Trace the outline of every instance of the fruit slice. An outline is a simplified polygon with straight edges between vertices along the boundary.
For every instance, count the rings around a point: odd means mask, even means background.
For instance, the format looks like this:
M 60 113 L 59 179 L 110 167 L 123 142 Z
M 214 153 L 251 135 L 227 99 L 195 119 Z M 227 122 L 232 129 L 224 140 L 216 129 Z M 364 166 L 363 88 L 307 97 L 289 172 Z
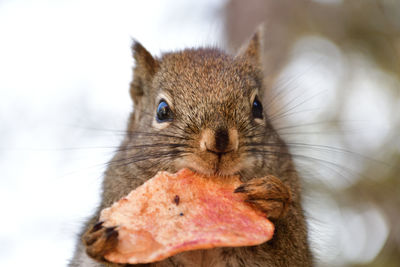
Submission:
M 230 247 L 258 245 L 271 239 L 274 231 L 274 226 L 266 217 L 266 215 L 254 209 L 244 201 L 244 194 L 235 194 L 234 191 L 241 183 L 238 177 L 234 176 L 228 177 L 202 176 L 184 168 L 176 174 L 161 172 L 125 197 L 102 211 L 100 219 L 106 227 L 117 226 L 118 236 L 118 244 L 115 249 L 105 255 L 105 259 L 112 262 L 133 264 L 155 262 L 184 251 L 217 247 Z

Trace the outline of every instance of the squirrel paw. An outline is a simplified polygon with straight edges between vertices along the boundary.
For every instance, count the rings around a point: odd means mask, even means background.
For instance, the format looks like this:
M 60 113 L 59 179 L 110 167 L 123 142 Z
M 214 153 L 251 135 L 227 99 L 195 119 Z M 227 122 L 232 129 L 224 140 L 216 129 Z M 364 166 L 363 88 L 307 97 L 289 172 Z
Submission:
M 291 196 L 290 189 L 279 179 L 271 175 L 260 178 L 256 178 L 252 179 L 236 188 L 234 192 L 237 193 L 244 193 L 247 197 L 245 201 L 253 205 L 257 208 L 266 213 L 269 219 L 277 219 L 281 218 L 285 216 L 288 210 L 291 203 Z
M 105 261 L 104 256 L 106 254 L 116 246 L 118 242 L 118 232 L 114 229 L 117 227 L 104 227 L 103 222 L 99 222 L 94 225 L 83 235 L 82 239 L 83 243 L 86 247 L 86 251 L 89 256 L 99 261 L 103 262 Z

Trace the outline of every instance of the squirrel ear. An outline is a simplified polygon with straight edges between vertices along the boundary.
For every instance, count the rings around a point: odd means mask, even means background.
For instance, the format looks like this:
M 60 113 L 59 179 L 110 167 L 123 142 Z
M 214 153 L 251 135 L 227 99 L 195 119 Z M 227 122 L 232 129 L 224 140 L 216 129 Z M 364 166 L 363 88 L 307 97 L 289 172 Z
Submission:
M 147 87 L 149 87 L 150 84 L 154 75 L 157 71 L 159 64 L 157 60 L 153 58 L 153 56 L 138 42 L 134 40 L 132 46 L 132 50 L 133 56 L 135 60 L 135 64 L 133 76 L 133 80 L 131 83 L 130 90 L 131 96 L 135 103 L 139 101 L 139 97 L 144 95 Z
M 262 63 L 263 40 L 263 37 L 264 27 L 262 23 L 257 29 L 257 30 L 250 40 L 238 50 L 237 57 L 242 57 L 250 60 L 254 62 L 259 66 L 261 67 Z

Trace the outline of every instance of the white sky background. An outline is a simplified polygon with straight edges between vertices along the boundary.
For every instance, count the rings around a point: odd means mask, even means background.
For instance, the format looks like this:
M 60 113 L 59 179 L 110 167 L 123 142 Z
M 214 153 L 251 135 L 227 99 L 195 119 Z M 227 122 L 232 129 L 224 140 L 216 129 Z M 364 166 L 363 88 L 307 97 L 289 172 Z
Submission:
M 0 222 L 0 266 L 24 266 L 29 263 L 35 266 L 65 266 L 74 249 L 75 235 L 87 215 L 91 214 L 97 202 L 104 163 L 110 159 L 113 149 L 119 142 L 119 134 L 105 129 L 124 130 L 127 117 L 132 107 L 128 91 L 133 62 L 130 49 L 131 38 L 137 39 L 153 53 L 192 46 L 221 44 L 221 32 L 223 24 L 215 14 L 225 1 L 43 1 L 1 0 L 0 5 L 0 126 L 0 198 L 2 218 Z
M 186 1 L 56 1 L 0 0 L 0 199 L 2 215 L 0 222 L 0 266 L 24 266 L 28 263 L 38 266 L 65 266 L 73 251 L 76 234 L 86 217 L 92 213 L 99 199 L 99 189 L 105 165 L 112 155 L 121 138 L 119 131 L 124 130 L 127 117 L 132 107 L 128 92 L 133 62 L 130 49 L 131 38 L 137 39 L 152 53 L 158 55 L 163 51 L 206 45 L 223 45 L 221 16 L 214 16 L 224 4 L 224 0 Z M 299 74 L 285 100 L 295 115 L 287 117 L 289 124 L 316 122 L 328 116 L 335 107 L 335 95 L 342 79 L 350 80 L 348 88 L 352 93 L 343 105 L 347 115 L 343 119 L 370 120 L 362 135 L 349 135 L 348 143 L 355 146 L 350 149 L 365 153 L 379 146 L 389 132 L 390 114 L 398 114 L 398 106 L 389 106 L 385 89 L 400 83 L 382 72 L 367 59 L 355 54 L 348 59 L 333 43 L 319 37 L 312 36 L 303 38 L 293 47 L 293 59 L 281 75 L 284 82 Z M 347 261 L 360 262 L 373 258 L 379 251 L 388 232 L 384 219 L 377 209 L 366 207 L 363 212 L 342 209 L 330 198 L 317 192 L 305 199 L 311 215 L 319 219 L 311 223 L 311 235 L 318 256 L 335 265 L 342 265 Z M 331 135 L 317 135 L 314 139 L 296 134 L 301 142 L 341 147 Z M 321 175 L 316 179 L 323 179 L 334 188 L 343 188 L 354 182 Z M 330 151 L 325 159 L 358 168 L 345 158 Z M 346 78 L 346 66 L 353 69 L 353 76 Z M 365 223 L 375 217 L 374 223 Z M 342 229 L 348 223 L 349 227 Z

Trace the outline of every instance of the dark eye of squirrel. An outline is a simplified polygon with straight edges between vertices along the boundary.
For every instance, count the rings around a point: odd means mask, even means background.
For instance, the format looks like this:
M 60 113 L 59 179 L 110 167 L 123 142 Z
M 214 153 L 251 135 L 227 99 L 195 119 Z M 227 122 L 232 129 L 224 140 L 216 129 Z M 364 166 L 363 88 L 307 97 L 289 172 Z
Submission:
M 253 102 L 252 111 L 253 116 L 254 118 L 263 119 L 263 108 L 261 103 L 257 96 L 256 96 Z
M 162 99 L 159 103 L 157 108 L 156 117 L 157 122 L 161 123 L 162 122 L 172 121 L 173 117 L 172 111 L 166 101 Z

